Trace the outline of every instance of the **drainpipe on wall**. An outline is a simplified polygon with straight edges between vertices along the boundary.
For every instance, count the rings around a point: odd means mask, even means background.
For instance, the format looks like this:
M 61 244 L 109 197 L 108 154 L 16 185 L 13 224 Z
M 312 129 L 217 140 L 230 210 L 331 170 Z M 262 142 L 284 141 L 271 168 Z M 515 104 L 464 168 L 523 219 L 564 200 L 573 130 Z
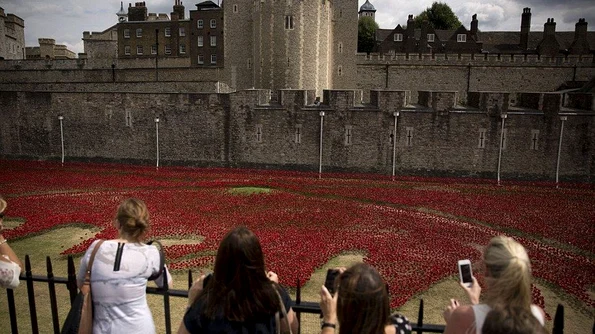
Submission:
M 500 116 L 502 120 L 501 129 L 501 134 L 499 152 L 498 160 L 497 175 L 497 184 L 500 185 L 501 177 L 500 179 L 501 162 L 503 146 L 504 137 L 505 119 L 507 118 L 507 114 L 503 112 Z
M 322 167 L 322 163 L 323 143 L 323 125 L 324 121 L 323 120 L 325 115 L 324 111 L 320 111 L 319 115 L 320 117 L 320 131 L 319 150 L 319 174 L 318 178 L 320 179 L 321 177 Z
M 157 117 L 153 120 L 155 121 L 156 129 L 156 168 L 160 167 L 159 166 L 160 155 L 159 148 L 159 124 L 160 120 L 159 117 Z
M 564 126 L 566 119 L 567 121 L 567 116 L 562 116 L 560 117 L 561 123 L 559 139 L 559 143 L 557 155 L 556 179 L 556 188 L 560 187 L 559 186 L 559 174 L 560 164 L 561 154 L 563 135 Z
M 385 67 L 386 69 L 385 84 L 385 88 L 388 88 L 389 86 L 389 64 L 387 63 Z
M 158 74 L 158 61 L 159 45 L 158 41 L 159 29 L 155 29 L 156 50 L 155 61 L 155 67 L 156 73 L 155 80 L 158 81 L 159 81 Z
M 470 62 L 467 67 L 468 71 L 467 76 L 467 90 L 466 88 L 467 95 L 468 95 L 470 88 L 470 82 L 471 70 L 472 66 Z
M 396 160 L 396 151 L 397 133 L 397 129 L 398 121 L 399 111 L 394 111 L 396 112 L 393 112 L 394 119 L 393 136 L 393 147 L 392 168 L 392 180 L 394 181 L 395 176 Z
M 61 163 L 63 166 L 64 162 L 65 153 L 64 149 L 64 145 L 63 126 L 63 121 L 64 117 L 62 115 L 58 116 L 58 117 L 60 124 L 61 143 Z

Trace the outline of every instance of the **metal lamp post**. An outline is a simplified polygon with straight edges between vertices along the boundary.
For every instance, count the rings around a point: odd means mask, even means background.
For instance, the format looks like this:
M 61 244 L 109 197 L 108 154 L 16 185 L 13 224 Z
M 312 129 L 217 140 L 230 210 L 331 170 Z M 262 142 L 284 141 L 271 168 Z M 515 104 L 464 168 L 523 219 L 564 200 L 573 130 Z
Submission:
M 396 162 L 396 151 L 397 133 L 397 129 L 398 121 L 399 111 L 394 111 L 396 112 L 393 112 L 394 119 L 393 136 L 393 146 L 392 167 L 392 180 L 394 181 L 395 176 Z
M 502 120 L 501 129 L 501 134 L 498 160 L 497 175 L 497 184 L 500 185 L 501 177 L 500 179 L 501 162 L 503 146 L 504 139 L 504 135 L 505 121 L 507 117 L 507 113 L 502 113 L 500 116 Z
M 319 154 L 319 179 L 321 178 L 322 166 L 323 143 L 323 128 L 325 112 L 321 110 L 319 114 L 320 118 L 320 127 Z
M 561 125 L 559 139 L 559 143 L 557 155 L 556 179 L 556 188 L 560 187 L 559 186 L 559 173 L 561 154 L 563 135 L 564 126 L 566 119 L 567 121 L 567 116 L 561 116 L 560 119 L 561 121 Z
M 156 166 L 158 169 L 159 165 L 160 154 L 159 149 L 159 124 L 160 120 L 159 117 L 157 117 L 153 120 L 155 121 L 156 131 Z
M 61 143 L 61 162 L 62 166 L 64 163 L 65 153 L 64 149 L 64 145 L 63 126 L 63 121 L 64 117 L 61 115 L 58 116 L 58 117 L 60 124 Z

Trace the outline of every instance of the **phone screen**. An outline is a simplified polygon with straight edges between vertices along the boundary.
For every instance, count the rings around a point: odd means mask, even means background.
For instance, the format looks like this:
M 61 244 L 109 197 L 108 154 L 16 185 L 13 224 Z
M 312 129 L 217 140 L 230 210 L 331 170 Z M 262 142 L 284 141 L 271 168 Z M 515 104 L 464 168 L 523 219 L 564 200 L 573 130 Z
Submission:
M 471 268 L 469 264 L 463 264 L 461 266 L 462 282 L 465 283 L 472 283 L 473 281 L 472 279 Z
M 335 291 L 334 286 L 335 279 L 339 273 L 339 271 L 335 269 L 328 269 L 327 274 L 325 281 L 325 286 L 331 294 L 334 294 Z

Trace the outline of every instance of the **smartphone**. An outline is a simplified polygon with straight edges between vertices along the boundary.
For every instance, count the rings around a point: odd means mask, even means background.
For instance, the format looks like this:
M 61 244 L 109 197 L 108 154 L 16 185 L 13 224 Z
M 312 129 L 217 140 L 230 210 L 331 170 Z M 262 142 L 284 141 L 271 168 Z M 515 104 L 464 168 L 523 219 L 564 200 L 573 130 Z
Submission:
M 339 270 L 335 269 L 328 269 L 324 285 L 331 294 L 332 295 L 334 294 L 335 290 L 335 280 L 336 278 L 339 274 Z
M 458 262 L 458 266 L 460 278 L 460 280 L 465 286 L 470 287 L 472 286 L 473 281 L 472 277 L 473 277 L 472 273 L 471 264 L 470 260 L 466 259 L 464 260 L 459 260 Z

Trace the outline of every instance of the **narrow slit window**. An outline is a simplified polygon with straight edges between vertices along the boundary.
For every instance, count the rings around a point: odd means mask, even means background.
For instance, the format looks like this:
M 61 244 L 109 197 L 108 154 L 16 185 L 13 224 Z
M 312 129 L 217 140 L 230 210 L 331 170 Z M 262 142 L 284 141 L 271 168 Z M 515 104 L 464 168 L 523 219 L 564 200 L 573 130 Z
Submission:
M 482 128 L 480 129 L 479 129 L 478 148 L 485 148 L 487 139 L 486 136 L 487 130 Z
M 256 141 L 257 143 L 261 143 L 262 141 L 262 126 L 263 125 L 260 124 L 256 125 Z
M 125 123 L 126 127 L 132 127 L 132 114 L 130 110 L 126 110 L 125 113 Z
M 406 130 L 406 146 L 411 147 L 413 146 L 413 139 L 414 131 L 413 127 L 407 127 Z
M 285 29 L 288 30 L 293 30 L 294 28 L 294 18 L 292 15 L 289 15 L 285 16 Z
M 302 129 L 302 124 L 297 124 L 295 127 L 295 136 L 294 140 L 296 144 L 300 144 L 301 143 Z
M 345 128 L 345 132 L 344 136 L 345 136 L 344 140 L 344 144 L 347 146 L 352 144 L 352 135 L 353 137 L 352 130 L 352 126 L 346 126 Z

